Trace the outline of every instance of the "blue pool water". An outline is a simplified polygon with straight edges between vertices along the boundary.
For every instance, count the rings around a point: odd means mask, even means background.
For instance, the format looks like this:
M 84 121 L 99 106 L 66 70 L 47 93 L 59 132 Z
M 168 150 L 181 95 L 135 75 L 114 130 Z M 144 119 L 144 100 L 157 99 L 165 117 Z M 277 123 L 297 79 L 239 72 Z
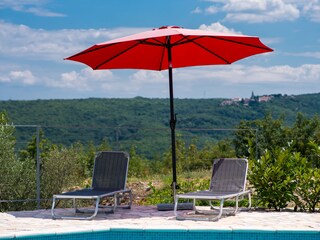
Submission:
M 114 229 L 111 230 L 80 232 L 57 234 L 49 234 L 22 236 L 11 238 L 0 238 L 0 240 L 18 239 L 47 240 L 216 240 L 289 240 L 320 240 L 320 231 L 271 231 L 249 230 L 148 230 Z

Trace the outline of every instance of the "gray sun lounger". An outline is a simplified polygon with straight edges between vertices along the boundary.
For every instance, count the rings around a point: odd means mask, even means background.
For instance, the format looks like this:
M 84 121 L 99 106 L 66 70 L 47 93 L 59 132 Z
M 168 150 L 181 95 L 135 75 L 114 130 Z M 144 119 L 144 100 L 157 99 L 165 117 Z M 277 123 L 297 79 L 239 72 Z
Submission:
M 236 205 L 232 213 L 233 215 L 237 213 L 239 209 L 238 205 L 239 197 L 247 195 L 249 200 L 249 204 L 248 208 L 250 209 L 251 205 L 251 191 L 246 189 L 246 180 L 248 167 L 248 163 L 247 159 L 229 158 L 215 159 L 213 164 L 211 181 L 209 190 L 205 190 L 175 195 L 175 204 L 174 213 L 177 220 L 204 220 L 215 221 L 222 217 L 224 201 L 228 199 L 236 199 Z M 179 199 L 193 199 L 194 213 L 183 216 L 183 214 L 178 214 L 177 207 Z M 210 211 L 199 211 L 196 207 L 196 200 L 208 200 L 210 203 Z M 220 201 L 220 208 L 215 209 L 211 201 L 216 200 Z
M 126 183 L 129 161 L 129 155 L 124 152 L 102 151 L 103 152 L 98 152 L 95 158 L 92 182 L 92 187 L 90 188 L 73 191 L 60 194 L 53 195 L 52 210 L 52 218 L 55 219 L 59 218 L 66 219 L 93 219 L 97 214 L 99 209 L 106 208 L 110 209 L 110 206 L 106 207 L 101 204 L 101 200 L 108 198 L 112 200 L 111 212 L 114 212 L 117 207 L 131 208 L 132 200 L 132 194 L 130 189 L 126 189 Z M 73 205 L 75 212 L 73 216 L 61 215 L 57 215 L 55 208 L 57 200 L 73 200 Z M 86 216 L 86 214 L 79 214 L 80 210 L 77 209 L 76 200 L 91 200 L 95 201 L 94 208 L 92 212 L 92 215 Z M 129 204 L 121 206 L 120 199 L 125 197 L 129 198 Z

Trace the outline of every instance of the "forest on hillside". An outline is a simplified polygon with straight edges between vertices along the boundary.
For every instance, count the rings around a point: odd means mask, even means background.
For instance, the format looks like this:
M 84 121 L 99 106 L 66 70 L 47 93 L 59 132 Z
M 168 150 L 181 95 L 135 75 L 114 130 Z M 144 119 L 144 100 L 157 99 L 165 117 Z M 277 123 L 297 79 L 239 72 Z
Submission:
M 16 137 L 20 143 L 29 141 L 31 136 L 36 132 L 35 126 L 40 126 L 42 134 L 56 144 L 70 145 L 78 142 L 96 145 L 106 142 L 114 149 L 128 150 L 132 147 L 136 148 L 138 152 L 150 158 L 154 156 L 156 152 L 162 152 L 170 147 L 169 112 L 169 99 L 153 99 L 137 97 L 128 99 L 101 99 L 97 98 L 62 100 L 0 101 L 0 112 L 6 112 L 12 124 L 16 126 Z M 228 137 L 232 138 L 234 134 L 233 130 L 241 120 L 253 120 L 261 118 L 270 113 L 275 119 L 283 115 L 285 124 L 289 126 L 293 124 L 299 111 L 309 118 L 319 114 L 320 108 L 320 93 L 290 96 L 275 94 L 269 102 L 251 102 L 247 105 L 237 104 L 224 106 L 220 103 L 226 99 L 175 99 L 175 110 L 177 114 L 177 135 L 186 142 L 192 142 L 195 138 L 199 145 L 203 146 L 211 142 L 215 142 Z

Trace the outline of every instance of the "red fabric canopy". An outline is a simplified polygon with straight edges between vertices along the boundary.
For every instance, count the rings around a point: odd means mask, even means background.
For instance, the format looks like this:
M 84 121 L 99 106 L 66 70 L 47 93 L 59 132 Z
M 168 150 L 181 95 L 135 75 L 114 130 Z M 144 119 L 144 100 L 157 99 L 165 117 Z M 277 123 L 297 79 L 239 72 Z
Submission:
M 172 62 L 172 67 L 176 68 L 205 65 L 230 64 L 238 60 L 253 55 L 273 51 L 273 50 L 261 43 L 258 37 L 239 35 L 230 35 L 226 34 L 200 30 L 193 30 L 176 27 L 162 27 L 160 28 L 97 44 L 85 50 L 66 59 L 85 63 L 93 69 L 137 69 L 156 70 L 161 71 L 169 68 L 168 57 L 168 48 L 171 48 Z

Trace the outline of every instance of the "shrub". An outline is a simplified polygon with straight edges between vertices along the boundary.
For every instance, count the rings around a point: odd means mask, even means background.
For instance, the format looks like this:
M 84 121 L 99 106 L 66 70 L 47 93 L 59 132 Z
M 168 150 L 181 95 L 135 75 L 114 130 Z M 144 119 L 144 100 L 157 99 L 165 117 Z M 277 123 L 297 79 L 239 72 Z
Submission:
M 295 190 L 295 197 L 294 199 L 296 204 L 301 210 L 305 211 L 307 210 L 311 212 L 315 212 L 316 211 L 316 207 L 320 202 L 320 169 L 314 168 L 300 168 L 297 173 L 296 179 L 297 183 L 297 186 Z
M 82 187 L 85 177 L 83 166 L 81 164 L 82 153 L 78 151 L 78 147 L 72 147 L 68 148 L 64 147 L 55 147 L 47 153 L 44 159 L 42 159 L 41 191 L 41 198 L 44 199 L 50 200 L 53 194 L 61 193 L 66 190 Z M 44 207 L 48 207 L 51 202 L 49 201 L 44 201 Z
M 8 202 L 4 202 L 0 204 L 0 211 L 11 211 L 31 208 L 35 206 L 34 202 L 30 201 L 21 202 L 19 200 L 34 199 L 36 194 L 35 175 L 35 170 L 34 161 L 29 158 L 21 160 L 17 157 L 14 151 L 15 141 L 16 141 L 14 137 L 15 128 L 8 124 L 8 118 L 6 114 L 0 112 L 0 174 L 1 178 L 0 185 L 0 200 L 8 200 Z
M 249 180 L 251 184 L 252 184 L 257 195 L 258 200 L 264 205 L 270 208 L 273 208 L 277 211 L 279 211 L 287 206 L 289 202 L 293 200 L 293 194 L 296 187 L 294 167 L 300 159 L 300 154 L 293 154 L 287 149 L 282 149 L 278 148 L 273 152 L 266 150 L 259 160 L 251 160 L 251 169 L 249 173 Z
M 163 203 L 173 203 L 172 188 L 169 184 L 165 184 L 165 186 L 159 189 L 152 185 L 151 181 L 148 186 L 150 187 L 152 192 L 151 193 L 148 197 L 145 202 L 146 205 L 153 205 Z M 209 188 L 210 180 L 211 179 L 195 179 L 191 180 L 181 181 L 179 183 L 179 189 L 177 189 L 178 194 L 179 193 L 184 193 L 199 190 L 205 190 Z M 203 203 L 201 204 L 199 205 L 203 205 Z

